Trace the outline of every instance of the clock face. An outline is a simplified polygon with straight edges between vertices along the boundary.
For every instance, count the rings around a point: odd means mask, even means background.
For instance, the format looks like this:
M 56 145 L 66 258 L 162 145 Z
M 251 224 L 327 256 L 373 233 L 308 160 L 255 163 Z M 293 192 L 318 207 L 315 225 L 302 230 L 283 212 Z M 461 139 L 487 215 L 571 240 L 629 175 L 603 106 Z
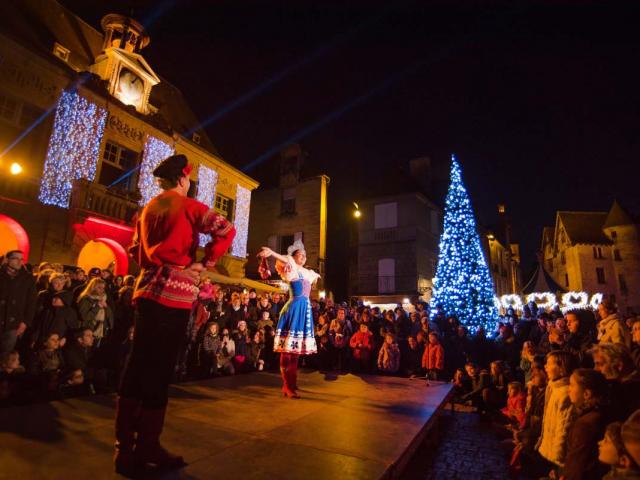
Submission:
M 125 104 L 137 106 L 140 104 L 144 90 L 144 83 L 142 79 L 128 69 L 123 68 L 120 73 L 116 92 L 119 99 Z

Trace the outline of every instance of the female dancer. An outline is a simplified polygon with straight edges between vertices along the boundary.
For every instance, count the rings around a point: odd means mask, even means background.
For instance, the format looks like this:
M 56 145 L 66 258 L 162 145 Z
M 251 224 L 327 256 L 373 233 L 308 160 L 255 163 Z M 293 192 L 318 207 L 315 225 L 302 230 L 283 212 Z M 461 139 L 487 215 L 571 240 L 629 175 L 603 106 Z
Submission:
M 309 269 L 304 268 L 306 257 L 304 246 L 300 240 L 296 240 L 293 245 L 288 248 L 287 255 L 279 255 L 269 248 L 263 246 L 258 256 L 264 258 L 272 256 L 276 259 L 276 269 L 282 278 L 290 284 L 290 297 L 280 314 L 274 341 L 274 352 L 280 352 L 280 369 L 283 382 L 282 393 L 287 397 L 296 399 L 301 397 L 297 394 L 297 369 L 299 356 L 313 354 L 317 352 L 311 308 L 309 297 L 311 287 L 321 276 Z

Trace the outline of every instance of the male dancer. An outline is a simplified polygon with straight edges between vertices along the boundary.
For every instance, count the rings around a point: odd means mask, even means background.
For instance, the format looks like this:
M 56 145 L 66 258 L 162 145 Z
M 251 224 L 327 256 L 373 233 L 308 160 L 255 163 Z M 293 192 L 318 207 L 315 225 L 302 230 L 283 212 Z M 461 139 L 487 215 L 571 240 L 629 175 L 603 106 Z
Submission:
M 162 432 L 168 400 L 168 387 L 175 365 L 180 342 L 184 337 L 191 309 L 198 292 L 197 283 L 203 268 L 213 266 L 216 260 L 224 254 L 235 236 L 235 229 L 229 221 L 205 205 L 186 196 L 190 186 L 189 176 L 192 168 L 184 155 L 174 155 L 161 162 L 153 172 L 163 190 L 145 206 L 138 220 L 130 252 L 142 268 L 135 286 L 135 333 L 132 350 L 123 374 L 118 396 L 115 429 L 116 437 L 114 462 L 116 471 L 125 475 L 135 475 L 154 465 L 156 470 L 176 468 L 185 465 L 182 457 L 170 453 L 160 445 L 159 438 Z M 205 257 L 202 263 L 197 263 L 195 258 L 200 233 L 211 234 L 212 240 L 205 248 Z

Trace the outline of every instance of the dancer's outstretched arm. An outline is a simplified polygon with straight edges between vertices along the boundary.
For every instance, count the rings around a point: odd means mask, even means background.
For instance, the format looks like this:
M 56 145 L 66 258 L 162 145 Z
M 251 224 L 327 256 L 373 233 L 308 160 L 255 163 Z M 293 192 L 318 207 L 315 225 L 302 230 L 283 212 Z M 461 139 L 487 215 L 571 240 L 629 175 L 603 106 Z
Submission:
M 279 261 L 285 263 L 289 262 L 288 261 L 287 257 L 283 255 L 277 253 L 268 247 L 262 247 L 259 253 L 258 254 L 259 257 L 263 257 L 266 258 L 272 256 Z

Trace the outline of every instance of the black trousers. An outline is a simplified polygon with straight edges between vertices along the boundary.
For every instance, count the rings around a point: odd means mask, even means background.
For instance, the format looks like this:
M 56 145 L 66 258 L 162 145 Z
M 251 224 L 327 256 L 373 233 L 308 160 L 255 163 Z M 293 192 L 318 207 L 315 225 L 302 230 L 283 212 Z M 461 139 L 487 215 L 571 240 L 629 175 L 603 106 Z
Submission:
M 190 310 L 167 307 L 153 301 L 145 299 L 137 299 L 134 320 L 135 331 L 132 349 L 124 369 L 119 391 L 119 396 L 141 400 L 143 408 L 152 409 L 165 407 L 168 402 L 168 387 L 174 371 L 180 346 L 184 339 L 186 329 L 190 314 Z

